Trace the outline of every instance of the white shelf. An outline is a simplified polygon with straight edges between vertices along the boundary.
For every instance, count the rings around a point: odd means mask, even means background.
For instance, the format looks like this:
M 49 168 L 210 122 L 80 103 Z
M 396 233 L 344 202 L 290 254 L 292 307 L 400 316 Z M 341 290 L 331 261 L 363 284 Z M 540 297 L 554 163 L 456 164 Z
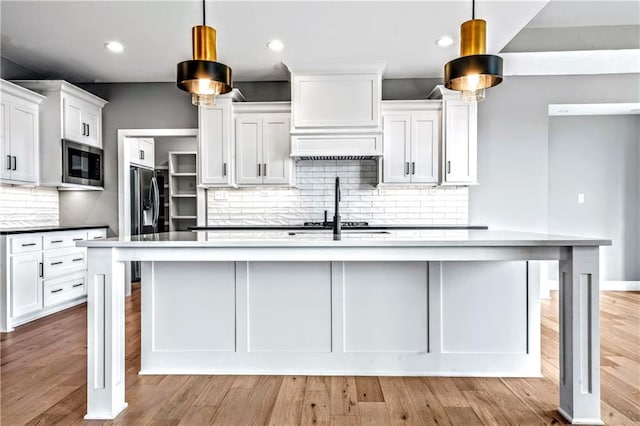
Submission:
M 197 176 L 196 166 L 197 164 L 197 152 L 168 152 L 169 190 L 169 227 L 170 231 L 175 231 L 186 230 L 188 226 L 192 226 L 197 219 L 198 203 Z
M 171 176 L 176 177 L 186 177 L 190 176 L 195 177 L 197 176 L 197 173 L 186 172 L 183 172 L 179 173 L 172 173 Z
M 171 194 L 171 197 L 174 198 L 196 198 L 197 196 L 198 195 L 194 193 L 192 194 Z

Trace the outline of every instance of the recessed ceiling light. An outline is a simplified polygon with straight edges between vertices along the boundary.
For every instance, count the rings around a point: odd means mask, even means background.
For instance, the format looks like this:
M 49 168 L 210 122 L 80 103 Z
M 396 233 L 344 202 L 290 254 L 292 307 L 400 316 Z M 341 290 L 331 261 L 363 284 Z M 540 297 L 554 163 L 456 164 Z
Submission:
M 115 53 L 119 53 L 123 51 L 124 49 L 123 45 L 120 43 L 116 41 L 111 41 L 106 43 L 105 42 L 105 47 L 110 51 Z
M 267 46 L 268 48 L 274 51 L 279 51 L 283 50 L 284 46 L 284 44 L 279 40 L 273 40 L 269 42 L 268 41 Z
M 442 36 L 436 40 L 436 44 L 441 47 L 447 47 L 453 44 L 453 40 L 451 37 L 447 36 Z

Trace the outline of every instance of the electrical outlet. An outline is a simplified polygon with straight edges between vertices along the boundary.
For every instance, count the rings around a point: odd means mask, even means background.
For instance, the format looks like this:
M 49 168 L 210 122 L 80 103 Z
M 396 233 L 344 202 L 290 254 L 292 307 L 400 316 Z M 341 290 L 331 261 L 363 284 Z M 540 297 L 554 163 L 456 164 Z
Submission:
M 583 204 L 585 201 L 585 197 L 584 193 L 578 193 L 577 196 L 577 200 L 578 204 Z
M 217 200 L 228 200 L 228 192 L 226 191 L 215 191 L 214 194 L 214 199 Z
M 269 191 L 259 191 L 259 196 L 262 197 L 268 197 L 269 195 Z

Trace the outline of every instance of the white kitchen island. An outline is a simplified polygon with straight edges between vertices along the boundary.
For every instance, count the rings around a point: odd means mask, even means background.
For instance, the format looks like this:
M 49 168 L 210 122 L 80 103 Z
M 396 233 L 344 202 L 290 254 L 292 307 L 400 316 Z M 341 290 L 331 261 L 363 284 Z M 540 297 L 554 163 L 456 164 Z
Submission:
M 600 423 L 598 266 L 600 245 L 608 245 L 611 241 L 527 233 L 480 230 L 343 231 L 341 241 L 334 241 L 330 231 L 277 231 L 273 230 L 158 234 L 78 243 L 88 247 L 88 398 L 86 418 L 113 418 L 126 407 L 124 376 L 124 262 L 142 261 L 142 319 L 141 374 L 263 374 L 533 376 L 540 375 L 540 324 L 537 285 L 530 262 L 545 260 L 560 260 L 560 413 L 574 423 Z

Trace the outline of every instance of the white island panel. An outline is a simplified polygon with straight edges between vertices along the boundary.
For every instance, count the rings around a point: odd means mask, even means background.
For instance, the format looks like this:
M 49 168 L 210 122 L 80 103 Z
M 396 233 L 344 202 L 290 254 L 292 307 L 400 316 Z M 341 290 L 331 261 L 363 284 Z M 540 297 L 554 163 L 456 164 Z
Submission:
M 428 352 L 428 299 L 427 295 L 428 281 L 428 262 L 345 262 L 344 267 L 344 344 L 345 352 L 393 352 L 424 353 Z

